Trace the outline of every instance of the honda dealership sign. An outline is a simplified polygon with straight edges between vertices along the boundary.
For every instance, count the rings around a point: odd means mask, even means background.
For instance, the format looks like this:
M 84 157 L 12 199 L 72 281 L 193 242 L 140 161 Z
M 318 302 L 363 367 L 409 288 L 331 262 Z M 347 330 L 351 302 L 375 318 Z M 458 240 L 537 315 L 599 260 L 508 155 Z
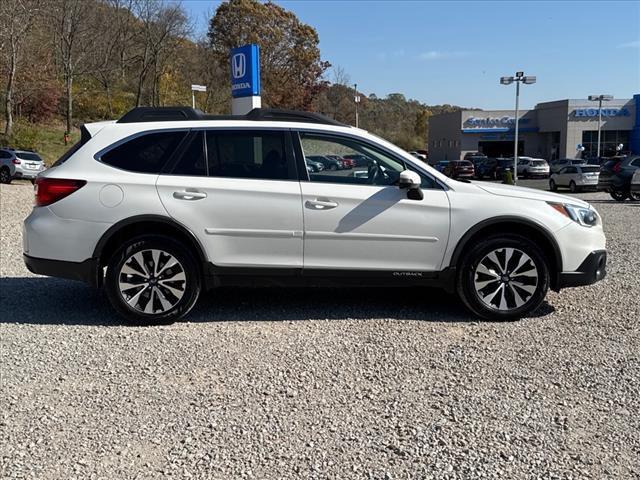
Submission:
M 260 95 L 260 78 L 259 55 L 259 45 L 251 44 L 240 47 L 231 50 L 230 59 L 231 82 L 232 94 L 234 98 L 254 96 Z

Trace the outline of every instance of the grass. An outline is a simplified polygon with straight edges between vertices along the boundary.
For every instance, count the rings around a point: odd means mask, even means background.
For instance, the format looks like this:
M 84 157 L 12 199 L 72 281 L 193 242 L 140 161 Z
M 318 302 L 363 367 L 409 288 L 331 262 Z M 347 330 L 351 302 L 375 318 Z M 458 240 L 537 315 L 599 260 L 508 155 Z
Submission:
M 45 163 L 49 166 L 71 147 L 75 142 L 79 140 L 80 134 L 78 129 L 74 129 L 70 134 L 70 142 L 65 147 L 64 140 L 65 127 L 61 124 L 34 124 L 23 121 L 19 121 L 14 124 L 14 130 L 11 136 L 7 137 L 0 133 L 0 146 L 6 146 L 19 149 L 31 150 L 36 152 L 44 159 Z M 4 122 L 0 126 L 0 131 L 4 132 Z

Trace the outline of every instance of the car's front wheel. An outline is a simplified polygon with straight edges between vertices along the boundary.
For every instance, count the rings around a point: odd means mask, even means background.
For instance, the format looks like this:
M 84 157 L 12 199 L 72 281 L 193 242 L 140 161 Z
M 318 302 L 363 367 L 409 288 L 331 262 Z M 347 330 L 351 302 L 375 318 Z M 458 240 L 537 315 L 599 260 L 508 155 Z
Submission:
M 572 193 L 576 193 L 578 192 L 578 188 L 575 182 L 572 180 L 569 185 L 569 188 Z
M 113 255 L 108 263 L 105 284 L 107 296 L 117 312 L 130 322 L 139 325 L 168 324 L 186 315 L 194 306 L 199 296 L 201 288 L 201 277 L 195 259 L 184 245 L 168 237 L 160 236 L 136 237 L 123 244 Z
M 500 321 L 518 319 L 536 310 L 545 298 L 550 282 L 549 268 L 541 251 L 535 243 L 524 237 L 517 235 L 495 235 L 476 243 L 463 257 L 459 265 L 457 285 L 458 294 L 466 307 L 481 318 Z
M 557 191 L 557 185 L 556 183 L 552 178 L 549 182 L 549 187 L 550 191 L 555 192 Z

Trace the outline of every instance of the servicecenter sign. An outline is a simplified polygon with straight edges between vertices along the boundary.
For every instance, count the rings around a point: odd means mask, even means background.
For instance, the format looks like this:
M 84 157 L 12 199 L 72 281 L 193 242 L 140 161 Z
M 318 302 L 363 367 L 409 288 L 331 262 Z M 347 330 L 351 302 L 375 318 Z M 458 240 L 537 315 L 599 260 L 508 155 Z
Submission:
M 464 121 L 464 128 L 493 129 L 510 129 L 515 127 L 515 117 L 505 116 L 500 117 L 470 117 Z M 526 118 L 520 118 L 519 123 L 522 124 L 527 124 L 530 120 Z

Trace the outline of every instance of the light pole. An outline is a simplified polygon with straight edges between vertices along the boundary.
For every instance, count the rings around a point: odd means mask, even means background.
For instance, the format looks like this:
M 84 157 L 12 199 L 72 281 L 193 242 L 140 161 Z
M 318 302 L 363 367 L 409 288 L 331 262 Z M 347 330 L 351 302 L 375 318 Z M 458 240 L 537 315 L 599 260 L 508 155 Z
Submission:
M 357 84 L 354 84 L 354 90 L 355 116 L 355 127 L 358 128 L 359 124 L 359 120 L 358 105 L 360 102 L 360 97 L 357 90 Z
M 598 112 L 598 126 L 597 149 L 597 158 L 600 159 L 601 145 L 601 127 L 602 101 L 609 101 L 613 99 L 613 95 L 589 95 L 588 100 L 591 101 L 599 101 Z
M 532 84 L 536 83 L 536 76 L 525 76 L 523 72 L 516 72 L 515 77 L 501 77 L 499 82 L 503 85 L 509 85 L 515 82 L 516 84 L 515 119 L 515 135 L 514 158 L 514 170 L 513 174 L 514 184 L 518 179 L 517 171 L 518 159 L 518 147 L 519 125 L 519 101 L 520 83 L 528 84 Z

